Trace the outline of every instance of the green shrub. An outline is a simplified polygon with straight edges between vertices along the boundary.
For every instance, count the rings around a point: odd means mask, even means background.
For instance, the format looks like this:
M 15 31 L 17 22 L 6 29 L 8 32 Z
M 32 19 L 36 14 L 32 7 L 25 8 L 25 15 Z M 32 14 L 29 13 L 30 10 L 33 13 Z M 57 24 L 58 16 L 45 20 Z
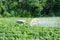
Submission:
M 5 11 L 3 15 L 3 17 L 11 17 L 11 14 L 6 11 Z

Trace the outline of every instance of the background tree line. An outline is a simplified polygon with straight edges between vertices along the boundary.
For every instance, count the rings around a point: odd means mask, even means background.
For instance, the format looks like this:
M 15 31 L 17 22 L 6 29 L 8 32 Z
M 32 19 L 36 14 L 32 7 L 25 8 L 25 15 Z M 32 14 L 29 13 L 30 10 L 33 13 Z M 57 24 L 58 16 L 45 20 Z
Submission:
M 60 0 L 0 0 L 0 17 L 47 17 L 50 16 L 48 17 L 53 16 L 60 16 Z

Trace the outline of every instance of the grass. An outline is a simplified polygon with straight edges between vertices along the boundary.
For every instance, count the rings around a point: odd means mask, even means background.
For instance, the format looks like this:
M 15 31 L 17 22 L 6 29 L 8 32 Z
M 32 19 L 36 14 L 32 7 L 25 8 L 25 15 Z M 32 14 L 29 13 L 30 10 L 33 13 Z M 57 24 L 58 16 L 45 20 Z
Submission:
M 39 27 L 35 26 L 33 27 L 26 25 L 23 25 L 16 23 L 16 20 L 20 19 L 24 19 L 27 20 L 27 24 L 28 24 L 31 19 L 32 18 L 0 18 L 0 40 L 60 40 L 60 27 L 41 27 L 43 26 Z

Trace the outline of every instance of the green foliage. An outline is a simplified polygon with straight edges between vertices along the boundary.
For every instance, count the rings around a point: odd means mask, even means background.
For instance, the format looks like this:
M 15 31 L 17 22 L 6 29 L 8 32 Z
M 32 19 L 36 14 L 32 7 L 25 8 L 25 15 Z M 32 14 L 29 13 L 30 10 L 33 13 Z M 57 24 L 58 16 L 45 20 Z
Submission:
M 14 17 L 14 11 L 10 11 L 11 16 Z
M 28 1 L 24 0 L 23 0 L 21 4 L 23 9 L 28 10 L 26 11 L 30 11 L 32 17 L 37 17 L 41 16 L 41 12 L 43 8 L 44 4 L 46 1 L 46 0 L 45 1 L 39 0 L 41 1 L 37 0 L 26 0 Z
M 55 16 L 60 16 L 59 13 L 60 15 L 60 10 L 59 12 L 60 8 L 60 0 L 0 0 L 0 14 L 2 17 L 3 15 L 3 13 L 4 15 L 6 10 L 11 16 L 8 15 L 9 17 L 37 17 L 46 16 L 50 16 L 50 13 L 53 17 L 52 12 Z M 13 11 L 15 12 L 12 12 Z M 57 14 L 58 15 L 56 15 L 56 14 Z M 27 15 L 28 15 L 29 16 L 27 16 Z M 1 15 L 1 14 L 2 14 L 2 15 Z M 6 16 L 6 15 L 5 15 L 5 16 Z
M 30 12 L 27 12 L 25 9 L 22 14 L 22 17 L 31 17 Z
M 11 16 L 6 10 L 3 15 L 3 17 L 10 17 Z
M 60 27 L 41 27 L 39 26 L 40 27 L 36 26 L 33 27 L 19 24 L 16 23 L 16 19 L 17 20 L 21 18 L 0 18 L 0 40 L 4 40 L 2 39 L 7 40 L 60 40 Z M 32 18 L 27 18 L 27 20 L 26 18 L 27 22 Z M 60 21 L 59 20 L 59 22 L 60 22 Z
M 54 15 L 55 16 L 59 16 L 60 12 L 59 14 L 60 10 L 59 12 L 60 8 L 60 1 L 58 0 L 47 0 L 47 1 L 44 7 L 43 6 L 42 14 L 45 14 L 42 16 L 46 15 L 49 16 L 53 16 Z M 52 14 L 52 13 L 53 13 L 54 14 Z
M 1 18 L 2 18 L 1 14 L 0 17 Z

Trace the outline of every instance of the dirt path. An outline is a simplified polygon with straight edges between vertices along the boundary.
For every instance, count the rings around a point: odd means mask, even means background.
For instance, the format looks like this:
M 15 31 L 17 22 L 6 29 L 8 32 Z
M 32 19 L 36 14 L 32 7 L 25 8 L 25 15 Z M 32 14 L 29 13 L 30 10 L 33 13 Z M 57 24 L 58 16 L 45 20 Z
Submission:
M 56 17 L 57 18 L 53 17 L 48 17 L 50 18 L 33 18 L 30 23 L 31 26 L 39 26 L 37 25 L 42 26 L 47 26 L 52 27 L 56 27 L 60 26 L 60 18 Z

